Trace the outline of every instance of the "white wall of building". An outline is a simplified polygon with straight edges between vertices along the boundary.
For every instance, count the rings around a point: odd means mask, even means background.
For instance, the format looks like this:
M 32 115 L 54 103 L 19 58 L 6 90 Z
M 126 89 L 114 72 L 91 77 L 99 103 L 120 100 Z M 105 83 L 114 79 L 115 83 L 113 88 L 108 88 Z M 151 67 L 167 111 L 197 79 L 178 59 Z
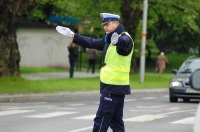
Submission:
M 50 29 L 40 28 L 42 29 L 36 28 L 21 28 L 17 30 L 17 40 L 20 52 L 21 57 L 20 66 L 37 67 L 57 67 L 68 68 L 69 66 L 68 55 L 68 51 L 67 47 L 70 41 L 69 39 L 58 33 L 57 33 L 55 29 Z

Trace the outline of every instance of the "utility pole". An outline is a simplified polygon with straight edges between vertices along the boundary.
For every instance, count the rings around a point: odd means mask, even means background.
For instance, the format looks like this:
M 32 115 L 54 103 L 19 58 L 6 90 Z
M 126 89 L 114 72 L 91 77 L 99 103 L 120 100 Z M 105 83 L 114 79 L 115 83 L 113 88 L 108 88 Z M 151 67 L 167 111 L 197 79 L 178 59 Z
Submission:
M 142 36 L 141 34 L 142 38 L 141 50 L 140 63 L 140 82 L 141 84 L 144 83 L 145 66 L 145 57 L 146 41 L 146 34 L 147 20 L 147 16 L 148 4 L 148 0 L 144 0 L 144 4 L 143 15 L 143 19 L 142 32 Z

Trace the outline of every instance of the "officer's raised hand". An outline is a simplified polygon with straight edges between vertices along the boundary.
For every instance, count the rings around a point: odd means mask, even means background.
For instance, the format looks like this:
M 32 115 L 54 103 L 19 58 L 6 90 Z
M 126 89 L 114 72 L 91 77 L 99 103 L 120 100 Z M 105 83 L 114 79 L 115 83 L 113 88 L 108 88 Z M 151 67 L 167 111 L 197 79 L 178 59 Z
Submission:
M 115 32 L 114 32 L 111 37 L 111 44 L 116 45 L 118 43 L 119 35 Z
M 73 38 L 74 34 L 74 32 L 69 29 L 69 28 L 61 26 L 57 26 L 56 28 L 57 32 L 67 37 L 72 38 Z

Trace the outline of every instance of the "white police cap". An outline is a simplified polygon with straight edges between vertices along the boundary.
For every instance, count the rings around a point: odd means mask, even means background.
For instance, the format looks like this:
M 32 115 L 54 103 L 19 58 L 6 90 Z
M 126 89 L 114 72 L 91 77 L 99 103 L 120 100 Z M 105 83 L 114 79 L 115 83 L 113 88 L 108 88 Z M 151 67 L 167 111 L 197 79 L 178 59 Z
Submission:
M 106 24 L 108 21 L 119 21 L 120 17 L 120 16 L 116 14 L 106 13 L 101 13 L 100 16 L 102 19 L 102 25 Z

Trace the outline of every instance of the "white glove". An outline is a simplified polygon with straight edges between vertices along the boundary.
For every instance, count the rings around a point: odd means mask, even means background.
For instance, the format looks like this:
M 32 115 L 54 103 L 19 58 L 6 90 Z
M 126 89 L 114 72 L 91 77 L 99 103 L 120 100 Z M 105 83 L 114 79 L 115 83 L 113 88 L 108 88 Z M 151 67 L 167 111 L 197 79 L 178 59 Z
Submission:
M 112 34 L 111 39 L 111 44 L 115 45 L 118 41 L 119 37 L 119 36 L 116 32 Z
M 74 36 L 74 32 L 72 32 L 69 28 L 60 26 L 57 26 L 56 28 L 57 32 L 67 37 L 73 38 L 72 37 Z

